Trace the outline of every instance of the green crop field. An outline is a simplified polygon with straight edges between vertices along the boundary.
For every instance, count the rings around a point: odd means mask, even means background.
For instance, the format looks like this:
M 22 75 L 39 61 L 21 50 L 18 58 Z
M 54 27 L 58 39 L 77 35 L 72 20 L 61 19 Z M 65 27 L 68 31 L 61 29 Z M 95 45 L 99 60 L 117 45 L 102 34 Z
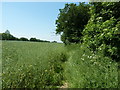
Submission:
M 118 64 L 109 58 L 108 57 L 104 57 L 100 52 L 96 54 L 94 54 L 88 50 L 85 46 L 86 45 L 72 45 L 64 46 L 64 44 L 58 43 L 29 42 L 15 41 L 3 41 L 2 44 L 2 87 L 5 88 L 59 88 L 65 84 L 63 83 L 67 83 L 66 87 L 73 88 L 114 88 L 118 87 L 118 71 L 117 66 Z
M 60 66 L 62 61 L 63 58 L 64 60 L 64 49 L 63 44 L 51 43 L 41 43 L 31 42 L 27 42 L 3 41 L 2 46 L 3 53 L 2 54 L 2 62 L 3 76 L 3 80 L 2 85 L 3 83 L 3 88 L 18 88 L 23 87 L 32 88 L 37 87 L 35 88 L 42 87 L 40 88 L 47 87 L 52 87 L 57 86 L 62 84 L 62 82 L 61 82 L 63 79 L 61 75 L 62 71 L 61 73 L 62 66 Z

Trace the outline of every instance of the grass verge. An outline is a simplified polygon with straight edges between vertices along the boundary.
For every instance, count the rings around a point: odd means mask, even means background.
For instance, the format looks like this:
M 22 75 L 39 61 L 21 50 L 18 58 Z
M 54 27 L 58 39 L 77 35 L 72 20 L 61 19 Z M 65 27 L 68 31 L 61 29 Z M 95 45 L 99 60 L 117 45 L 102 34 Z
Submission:
M 118 86 L 118 63 L 117 63 L 109 58 L 108 57 L 104 57 L 101 52 L 99 52 L 96 54 L 92 53 L 85 45 L 71 45 L 73 46 L 68 46 L 69 54 L 69 58 L 67 62 L 66 63 L 64 75 L 65 75 L 66 81 L 68 83 L 68 87 L 71 88 L 117 88 Z

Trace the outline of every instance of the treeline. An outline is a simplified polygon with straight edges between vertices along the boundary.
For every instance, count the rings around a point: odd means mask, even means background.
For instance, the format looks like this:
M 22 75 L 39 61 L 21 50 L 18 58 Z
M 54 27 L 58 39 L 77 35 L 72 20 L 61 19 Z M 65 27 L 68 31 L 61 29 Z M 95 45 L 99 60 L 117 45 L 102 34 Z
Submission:
M 36 38 L 32 38 L 28 39 L 24 37 L 18 38 L 10 34 L 11 33 L 7 30 L 6 29 L 5 33 L 0 33 L 0 40 L 10 40 L 23 41 L 27 41 L 40 42 L 49 42 L 51 41 L 41 40 Z M 55 41 L 53 41 L 53 43 L 58 43 Z
M 120 61 L 120 12 L 119 14 L 120 8 L 120 2 L 92 2 L 88 4 L 83 3 L 79 3 L 79 5 L 73 3 L 71 4 L 66 4 L 64 8 L 59 10 L 61 11 L 60 12 L 56 21 L 56 25 L 57 29 L 56 28 L 56 33 L 61 35 L 61 40 L 67 45 L 73 43 L 77 43 L 86 44 L 90 50 L 94 52 L 95 53 L 98 51 L 102 51 L 104 55 L 112 58 L 113 60 Z

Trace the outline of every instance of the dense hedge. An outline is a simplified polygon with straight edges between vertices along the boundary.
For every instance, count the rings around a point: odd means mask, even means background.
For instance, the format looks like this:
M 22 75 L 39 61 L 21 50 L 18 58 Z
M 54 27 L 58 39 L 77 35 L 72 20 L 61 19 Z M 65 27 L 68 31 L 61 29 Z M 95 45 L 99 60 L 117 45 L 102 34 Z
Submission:
M 117 15 L 120 13 L 118 13 L 120 8 L 120 4 L 119 6 L 118 5 L 120 2 L 118 3 L 107 3 L 103 2 L 105 3 L 93 3 L 93 6 L 91 8 L 91 12 L 90 10 L 91 16 L 91 17 L 88 23 L 83 31 L 83 36 L 84 34 L 83 39 L 84 43 L 86 43 L 91 50 L 95 52 L 101 50 L 103 50 L 103 52 L 105 56 L 109 56 L 114 60 L 119 61 L 120 59 L 120 33 L 119 35 L 120 27 L 120 20 L 119 22 L 120 15 Z M 109 15 L 106 15 L 107 14 Z

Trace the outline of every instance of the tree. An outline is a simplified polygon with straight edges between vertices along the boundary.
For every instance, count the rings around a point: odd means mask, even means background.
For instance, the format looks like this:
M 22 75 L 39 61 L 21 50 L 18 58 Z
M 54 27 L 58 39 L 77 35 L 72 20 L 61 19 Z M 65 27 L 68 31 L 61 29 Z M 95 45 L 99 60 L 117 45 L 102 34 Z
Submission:
M 61 40 L 65 43 L 69 42 L 72 43 L 77 43 L 81 41 L 82 33 L 83 30 L 88 21 L 90 16 L 89 13 L 89 7 L 91 7 L 87 4 L 83 3 L 79 3 L 79 5 L 73 4 L 73 3 L 71 4 L 66 4 L 64 8 L 59 10 L 60 12 L 58 16 L 58 19 L 56 21 L 56 25 L 57 29 L 56 30 L 56 34 L 61 34 Z
M 30 41 L 39 41 L 35 38 L 30 38 Z
M 10 34 L 10 32 L 11 31 L 7 30 L 6 29 L 5 34 Z
M 1 36 L 1 40 L 18 40 L 18 38 L 17 38 L 12 35 L 11 35 L 9 30 L 6 30 L 5 33 L 1 33 L 0 36 Z
M 20 41 L 29 41 L 27 38 L 23 37 L 22 38 L 21 36 Z
M 57 41 L 52 41 L 52 43 L 57 43 Z

